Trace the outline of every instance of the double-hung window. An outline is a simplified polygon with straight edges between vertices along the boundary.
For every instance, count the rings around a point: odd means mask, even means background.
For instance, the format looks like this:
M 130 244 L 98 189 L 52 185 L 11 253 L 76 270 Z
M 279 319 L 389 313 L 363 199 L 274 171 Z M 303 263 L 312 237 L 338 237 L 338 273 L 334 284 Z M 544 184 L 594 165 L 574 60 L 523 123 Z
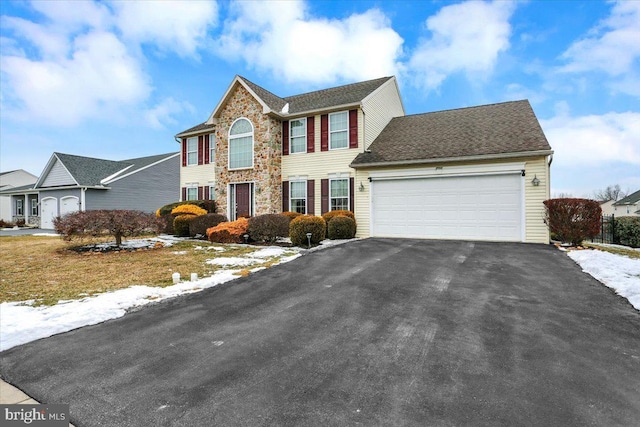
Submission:
M 198 164 L 198 137 L 192 137 L 187 139 L 187 146 L 186 150 L 187 162 L 186 161 L 187 166 L 194 165 Z
M 345 179 L 332 179 L 329 181 L 330 203 L 330 210 L 349 210 L 349 178 Z
M 209 163 L 211 164 L 215 164 L 215 154 L 216 142 L 216 138 L 215 134 L 210 134 L 209 137 Z
M 329 114 L 329 150 L 348 148 L 349 144 L 348 135 L 348 112 L 343 112 L 333 113 Z
M 198 187 L 196 186 L 191 186 L 186 188 L 186 196 L 187 196 L 186 200 L 197 200 L 198 198 Z
M 290 212 L 297 212 L 303 214 L 307 214 L 307 181 L 291 181 L 290 184 Z
M 290 128 L 290 154 L 301 153 L 305 153 L 307 149 L 306 126 L 306 118 L 301 118 L 299 119 L 292 120 L 289 122 Z
M 229 133 L 229 169 L 248 169 L 253 167 L 253 148 L 254 140 L 253 127 L 249 120 L 242 118 L 236 121 L 231 127 Z
M 19 216 L 25 215 L 24 214 L 24 208 L 23 203 L 25 202 L 21 199 L 17 199 L 16 202 L 16 215 Z
M 38 214 L 38 200 L 36 199 L 31 199 L 31 216 L 37 216 Z
M 209 188 L 209 200 L 215 200 L 215 185 L 210 185 Z

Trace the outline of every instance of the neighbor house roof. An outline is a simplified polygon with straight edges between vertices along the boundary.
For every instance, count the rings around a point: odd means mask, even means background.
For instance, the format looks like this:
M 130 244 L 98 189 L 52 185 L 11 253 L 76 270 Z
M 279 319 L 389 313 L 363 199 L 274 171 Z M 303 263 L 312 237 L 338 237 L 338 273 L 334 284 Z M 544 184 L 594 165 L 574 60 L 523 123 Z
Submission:
M 447 160 L 470 160 L 476 158 L 511 157 L 515 154 L 529 155 L 533 153 L 552 154 L 550 146 L 528 101 L 522 100 L 481 106 L 399 117 L 393 118 L 369 147 L 367 151 L 358 155 L 351 164 L 354 169 L 358 167 L 426 163 Z
M 640 200 L 640 190 L 637 191 L 618 201 L 612 204 L 615 206 L 628 205 L 632 205 L 638 203 Z
M 384 77 L 306 93 L 284 97 L 278 96 L 245 78 L 241 76 L 236 76 L 209 118 L 206 122 L 183 131 L 177 134 L 176 138 L 198 133 L 202 133 L 215 127 L 213 122 L 221 108 L 225 105 L 237 84 L 244 86 L 262 104 L 264 114 L 272 114 L 284 119 L 292 116 L 346 106 L 356 105 L 361 102 L 369 95 L 385 83 L 395 77 Z
M 156 163 L 179 155 L 178 152 L 143 157 L 118 161 L 108 160 L 54 152 L 52 156 L 40 177 L 36 183 L 34 188 L 39 188 L 51 169 L 58 160 L 61 163 L 78 186 L 85 187 L 93 187 L 102 186 L 106 183 L 122 177 L 136 172 Z

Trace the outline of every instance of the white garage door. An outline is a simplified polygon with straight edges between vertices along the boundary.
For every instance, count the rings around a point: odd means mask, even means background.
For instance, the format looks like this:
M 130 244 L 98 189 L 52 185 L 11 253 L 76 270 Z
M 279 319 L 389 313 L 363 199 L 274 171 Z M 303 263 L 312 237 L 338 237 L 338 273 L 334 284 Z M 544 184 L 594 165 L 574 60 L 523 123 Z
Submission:
M 55 198 L 46 198 L 41 201 L 41 229 L 54 229 L 53 220 L 58 216 L 57 199 Z
M 64 216 L 66 214 L 75 212 L 79 211 L 79 198 L 74 196 L 68 196 L 62 198 L 60 204 L 60 216 Z
M 398 237 L 508 241 L 522 241 L 523 221 L 523 201 L 520 174 L 468 176 L 407 179 L 375 180 L 371 184 L 372 198 L 372 235 L 383 237 Z

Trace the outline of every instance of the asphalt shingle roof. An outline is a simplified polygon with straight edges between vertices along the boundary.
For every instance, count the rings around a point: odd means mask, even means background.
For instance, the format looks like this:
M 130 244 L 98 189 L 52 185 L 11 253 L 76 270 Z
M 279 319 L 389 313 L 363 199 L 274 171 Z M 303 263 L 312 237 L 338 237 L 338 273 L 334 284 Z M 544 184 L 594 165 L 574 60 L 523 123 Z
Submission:
M 187 134 L 204 131 L 211 130 L 211 131 L 215 129 L 215 125 L 209 124 L 205 122 L 192 127 L 183 131 L 176 135 L 178 137 Z
M 422 160 L 434 160 L 444 158 L 469 157 L 546 150 L 552 150 L 528 101 L 517 101 L 393 118 L 369 147 L 370 152 L 360 153 L 352 163 L 353 166 L 382 163 L 418 162 Z
M 613 205 L 620 206 L 618 205 L 634 204 L 640 201 L 640 190 L 637 191 L 618 201 L 613 204 Z

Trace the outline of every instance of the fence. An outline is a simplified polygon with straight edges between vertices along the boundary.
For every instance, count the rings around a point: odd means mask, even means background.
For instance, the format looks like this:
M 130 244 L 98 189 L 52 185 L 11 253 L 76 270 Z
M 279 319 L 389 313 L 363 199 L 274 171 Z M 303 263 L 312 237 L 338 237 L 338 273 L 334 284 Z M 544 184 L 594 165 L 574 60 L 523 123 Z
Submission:
M 616 232 L 615 228 L 614 223 L 615 218 L 613 214 L 611 215 L 606 215 L 602 216 L 601 227 L 600 232 L 597 236 L 592 239 L 592 242 L 607 243 L 613 244 L 618 243 L 618 236 L 616 236 Z

